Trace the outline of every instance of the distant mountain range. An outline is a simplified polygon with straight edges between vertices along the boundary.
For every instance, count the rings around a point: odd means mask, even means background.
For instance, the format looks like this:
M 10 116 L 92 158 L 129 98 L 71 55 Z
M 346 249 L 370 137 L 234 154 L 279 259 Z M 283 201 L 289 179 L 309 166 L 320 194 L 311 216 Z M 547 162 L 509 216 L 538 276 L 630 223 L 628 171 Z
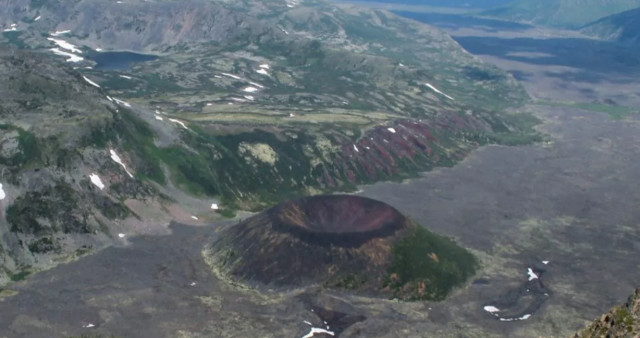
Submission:
M 636 8 L 624 12 L 606 17 L 584 27 L 582 31 L 590 35 L 596 36 L 600 38 L 617 41 L 625 43 L 640 43 L 640 8 Z
M 635 8 L 640 7 L 640 0 L 538 0 L 534 1 L 530 0 L 518 0 L 507 5 L 486 11 L 481 14 L 512 21 L 524 22 L 534 24 L 568 28 L 578 28 L 605 17 Z
M 460 8 L 492 8 L 510 3 L 514 0 L 477 0 L 473 1 L 465 0 L 356 0 L 354 1 L 339 1 L 342 2 L 359 2 L 382 3 L 395 4 L 402 5 L 425 6 Z

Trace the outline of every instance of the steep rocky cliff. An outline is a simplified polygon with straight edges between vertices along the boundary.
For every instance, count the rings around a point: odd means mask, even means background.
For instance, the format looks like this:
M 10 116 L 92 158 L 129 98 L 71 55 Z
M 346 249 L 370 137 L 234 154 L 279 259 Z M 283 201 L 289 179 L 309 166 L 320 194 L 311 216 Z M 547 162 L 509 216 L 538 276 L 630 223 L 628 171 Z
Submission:
M 574 335 L 574 338 L 601 337 L 614 338 L 634 338 L 640 336 L 640 289 L 636 289 L 634 293 L 630 296 L 625 304 L 614 307 L 607 313 L 602 315 L 600 319 L 597 319 L 584 329 Z

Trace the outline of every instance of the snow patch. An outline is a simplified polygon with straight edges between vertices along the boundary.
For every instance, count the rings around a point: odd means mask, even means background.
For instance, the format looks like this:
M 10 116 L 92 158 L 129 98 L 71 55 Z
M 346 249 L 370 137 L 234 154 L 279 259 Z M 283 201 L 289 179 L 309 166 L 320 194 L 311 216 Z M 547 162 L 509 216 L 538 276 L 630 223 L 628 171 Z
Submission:
M 0 184 L 0 200 L 2 200 L 6 198 L 6 194 L 3 188 L 3 186 L 1 182 Z
M 218 210 L 219 208 L 218 204 L 214 203 L 212 204 L 211 205 L 211 209 L 214 210 Z
M 355 144 L 354 143 L 353 147 L 356 152 L 359 152 L 359 150 Z
M 289 113 L 289 117 L 295 117 L 295 114 L 291 113 Z
M 126 79 L 132 79 L 132 78 L 131 76 L 123 75 L 119 75 L 119 77 Z
M 192 219 L 197 220 L 198 220 L 198 217 L 194 216 L 191 216 Z
M 83 328 L 91 328 L 95 327 L 95 325 L 91 323 L 86 324 L 82 325 Z
M 161 121 L 165 120 L 161 117 L 162 116 L 157 115 L 155 115 L 155 119 Z
M 55 37 L 58 36 L 70 33 L 72 31 L 70 30 L 61 30 L 63 31 L 58 31 L 51 33 L 50 34 L 50 35 Z
M 501 311 L 496 307 L 491 305 L 486 305 L 488 306 L 484 306 L 484 310 L 490 313 L 493 313 Z
M 128 170 L 126 166 L 116 152 L 112 149 L 110 149 L 110 151 L 111 159 L 115 162 L 121 165 L 129 176 L 132 178 L 133 178 L 133 176 Z
M 268 74 L 267 70 L 260 68 L 262 69 L 258 69 L 256 72 L 263 75 L 269 76 L 269 72 Z
M 330 331 L 320 328 L 312 327 L 309 333 L 308 333 L 304 336 L 301 338 L 311 338 L 316 334 L 327 334 L 331 336 L 334 336 L 335 334 L 334 332 Z
M 53 48 L 51 49 L 50 49 L 53 53 L 57 55 L 64 56 L 68 57 L 67 62 L 78 62 L 83 60 L 85 59 L 77 55 L 63 51 L 58 48 Z
M 106 187 L 105 186 L 98 175 L 94 173 L 93 173 L 89 175 L 91 182 L 101 190 L 102 190 Z
M 113 98 L 113 100 L 117 103 L 126 107 L 131 107 L 131 105 L 129 103 L 122 100 L 116 99 L 118 98 Z
M 100 52 L 104 50 L 101 48 L 95 48 L 95 51 Z
M 72 53 L 81 53 L 83 52 L 74 45 L 63 40 L 56 39 L 52 38 L 47 38 L 47 40 L 52 41 L 58 46 Z
M 393 128 L 387 128 L 388 131 L 392 133 L 396 133 L 396 130 Z
M 169 121 L 179 124 L 185 129 L 188 130 L 187 126 L 181 121 L 177 120 L 178 119 L 169 118 Z
M 258 88 L 250 86 L 245 88 L 244 87 L 243 91 L 251 93 L 258 91 Z
M 101 88 L 100 85 L 99 85 L 91 80 L 84 76 L 83 75 L 84 80 L 91 85 L 97 87 L 97 88 Z
M 41 16 L 37 16 L 34 20 L 35 21 L 37 21 L 41 19 Z
M 126 235 L 123 233 L 119 233 L 118 236 L 120 238 L 124 238 Z
M 221 73 L 222 75 L 233 78 L 239 80 L 244 80 L 240 77 L 232 74 L 226 73 Z
M 530 318 L 531 316 L 531 314 L 526 314 L 520 317 L 512 318 L 500 318 L 500 321 L 507 321 L 505 322 L 513 321 L 526 320 Z
M 531 281 L 535 279 L 538 279 L 538 275 L 531 269 L 533 268 L 528 268 L 527 272 L 528 276 L 528 280 Z
M 262 64 L 258 66 L 260 67 L 258 68 L 267 69 L 267 70 L 271 68 L 270 67 L 268 64 Z
M 15 23 L 10 25 L 10 28 L 5 29 L 3 30 L 4 32 L 15 31 L 17 30 L 17 23 L 16 25 Z
M 429 83 L 426 83 L 426 86 L 433 90 L 435 92 L 442 95 L 451 100 L 455 100 L 454 98 L 446 94 L 438 89 L 434 86 Z
M 546 260 L 544 260 L 543 259 L 542 264 L 546 265 L 549 264 L 550 261 Z

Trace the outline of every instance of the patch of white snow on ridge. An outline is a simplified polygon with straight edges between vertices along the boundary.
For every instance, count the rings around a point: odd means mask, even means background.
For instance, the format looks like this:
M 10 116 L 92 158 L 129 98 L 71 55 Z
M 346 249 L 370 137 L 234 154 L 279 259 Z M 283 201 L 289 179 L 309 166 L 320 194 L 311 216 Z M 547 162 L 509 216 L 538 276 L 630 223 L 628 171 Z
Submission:
M 126 107 L 131 107 L 131 105 L 129 103 L 122 100 L 116 99 L 118 98 L 113 98 L 113 100 L 117 103 Z
M 132 78 L 131 76 L 123 75 L 119 75 L 119 77 L 126 79 L 132 79 Z
M 94 173 L 93 173 L 89 175 L 91 182 L 101 190 L 103 190 L 105 186 L 98 175 Z
M 387 128 L 388 131 L 392 133 L 396 133 L 396 130 L 393 128 Z
M 232 74 L 226 73 L 221 73 L 222 75 L 233 78 L 239 80 L 244 80 L 240 77 Z
M 488 306 L 484 306 L 484 310 L 490 313 L 493 313 L 501 311 L 496 307 L 491 305 L 486 305 Z
M 74 45 L 63 40 L 51 38 L 47 38 L 47 40 L 52 41 L 58 46 L 72 53 L 81 53 L 83 52 Z
M 268 69 L 266 70 L 270 69 L 270 66 L 268 64 L 263 64 L 259 65 L 259 68 Z
M 179 124 L 185 129 L 188 130 L 187 126 L 181 121 L 177 120 L 178 119 L 169 118 L 169 121 Z
M 512 318 L 500 318 L 500 321 L 507 321 L 505 322 L 513 321 L 526 320 L 530 318 L 531 316 L 531 314 L 526 314 L 520 317 Z
M 541 262 L 545 265 L 549 264 L 550 261 L 546 260 L 544 260 Z
M 161 117 L 162 116 L 157 115 L 155 115 L 155 119 L 161 121 L 165 120 Z
M 426 83 L 427 88 L 428 87 L 437 93 L 442 95 L 451 100 L 455 100 L 454 98 L 446 94 L 438 89 L 434 86 L 429 83 Z
M 50 49 L 53 53 L 57 55 L 64 56 L 68 57 L 67 62 L 78 62 L 83 60 L 85 59 L 81 57 L 71 53 L 65 52 L 61 50 L 58 48 L 53 48 L 51 49 Z
M 538 275 L 531 269 L 533 268 L 528 268 L 528 269 L 527 273 L 529 277 L 528 280 L 531 281 L 535 279 L 538 279 Z
M 91 80 L 84 76 L 83 75 L 84 80 L 91 85 L 97 87 L 97 88 L 101 88 L 100 85 L 99 85 Z
M 245 88 L 244 87 L 243 91 L 251 93 L 258 91 L 258 88 L 252 87 L 250 86 Z
M 71 32 L 71 30 L 64 30 L 62 31 L 57 31 L 53 33 L 50 33 L 50 35 L 55 37 L 58 36 L 65 34 L 67 34 Z
M 311 338 L 316 334 L 327 334 L 333 336 L 335 335 L 335 333 L 331 331 L 326 330 L 321 328 L 312 327 L 309 333 L 308 333 L 304 336 L 301 338 Z
M 258 69 L 256 72 L 263 75 L 269 76 L 269 72 L 268 74 L 267 70 L 260 68 L 262 69 Z
M 10 28 L 5 29 L 3 30 L 4 32 L 15 31 L 17 30 L 17 23 L 16 25 L 15 23 L 10 25 Z
M 218 204 L 214 203 L 211 205 L 211 209 L 214 210 L 218 210 L 219 208 Z
M 41 16 L 37 16 L 34 20 L 35 21 L 37 21 L 41 19 Z
M 198 217 L 194 216 L 191 216 L 192 219 L 197 220 L 198 220 Z
M 0 200 L 2 200 L 6 198 L 6 194 L 4 190 L 3 191 L 3 186 L 1 182 L 0 185 Z
M 132 178 L 133 178 L 133 176 L 128 170 L 126 166 L 116 152 L 112 149 L 110 149 L 110 151 L 111 159 L 115 162 L 122 166 L 128 175 Z
M 101 48 L 95 48 L 95 51 L 100 52 L 104 49 Z
M 264 86 L 258 83 L 254 82 L 248 81 L 249 85 L 250 83 L 251 85 L 259 88 L 262 89 L 264 88 Z
M 126 235 L 123 233 L 119 233 L 118 236 L 120 238 L 124 238 Z
M 86 328 L 91 328 L 95 327 L 95 325 L 91 323 L 87 323 L 89 324 L 85 324 L 81 327 Z

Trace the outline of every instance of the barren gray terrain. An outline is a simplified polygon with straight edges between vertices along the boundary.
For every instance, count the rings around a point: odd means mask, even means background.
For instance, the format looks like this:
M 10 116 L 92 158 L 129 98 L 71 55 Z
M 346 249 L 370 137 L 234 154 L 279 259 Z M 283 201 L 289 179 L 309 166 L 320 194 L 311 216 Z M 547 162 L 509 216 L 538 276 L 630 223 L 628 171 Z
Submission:
M 317 309 L 331 309 L 361 320 L 346 328 L 340 337 L 492 337 L 566 337 L 609 308 L 623 301 L 640 282 L 640 267 L 637 257 L 640 247 L 640 116 L 634 113 L 614 120 L 609 115 L 565 105 L 544 105 L 524 107 L 544 121 L 538 129 L 547 134 L 548 142 L 522 147 L 489 146 L 479 149 L 455 167 L 438 169 L 411 181 L 362 187 L 361 195 L 383 200 L 436 232 L 456 238 L 459 243 L 473 250 L 481 260 L 481 270 L 470 285 L 457 290 L 445 301 L 408 303 L 360 297 L 313 288 L 285 293 L 262 293 L 232 286 L 212 272 L 203 255 L 204 247 L 213 239 L 222 223 L 203 226 L 172 225 L 172 234 L 164 236 L 140 236 L 81 259 L 38 274 L 7 288 L 17 293 L 0 299 L 0 337 L 64 337 L 85 334 L 98 334 L 134 337 L 303 337 L 312 327 L 337 326 Z M 521 79 L 532 95 L 552 99 L 576 94 L 574 77 L 554 76 L 555 85 L 540 84 L 538 77 L 526 76 Z M 589 90 L 590 99 L 602 100 L 611 96 L 604 87 L 617 82 L 604 71 L 596 73 L 602 81 L 579 81 L 580 89 Z M 515 50 L 487 55 L 486 59 L 513 71 L 508 54 L 523 51 L 511 43 Z M 516 63 L 532 73 L 545 74 L 549 65 L 521 58 Z M 490 43 L 506 49 L 510 42 L 482 35 L 480 30 L 474 44 Z M 637 67 L 627 67 L 625 77 L 638 76 Z M 494 315 L 484 310 L 486 305 L 500 309 Z M 586 64 L 581 71 L 594 75 Z M 538 278 L 530 278 L 533 268 Z

